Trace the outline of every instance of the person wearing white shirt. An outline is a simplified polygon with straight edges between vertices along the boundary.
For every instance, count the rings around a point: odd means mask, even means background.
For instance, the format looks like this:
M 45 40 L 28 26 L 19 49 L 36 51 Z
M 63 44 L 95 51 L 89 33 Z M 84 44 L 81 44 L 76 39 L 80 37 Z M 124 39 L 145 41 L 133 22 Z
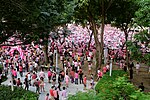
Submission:
M 136 74 L 140 73 L 139 72 L 140 65 L 138 61 L 136 65 L 135 64 L 136 70 Z

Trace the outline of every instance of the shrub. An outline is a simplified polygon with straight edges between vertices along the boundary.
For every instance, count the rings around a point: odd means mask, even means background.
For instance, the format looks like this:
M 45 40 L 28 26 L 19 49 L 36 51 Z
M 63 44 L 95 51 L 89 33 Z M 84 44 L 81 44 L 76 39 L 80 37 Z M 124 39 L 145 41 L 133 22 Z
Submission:
M 97 84 L 95 88 L 96 92 L 95 91 L 81 92 L 78 93 L 74 95 L 69 96 L 68 100 L 149 100 L 150 96 L 150 93 L 146 94 L 142 92 L 141 92 L 136 88 L 135 87 L 133 84 L 129 83 L 127 77 L 127 73 L 121 70 L 116 70 L 112 72 L 112 76 L 110 77 L 108 72 L 105 76 L 104 74 L 104 76 Z
M 15 87 L 14 86 L 14 91 L 11 91 L 11 87 L 10 86 L 6 86 L 2 85 L 0 87 L 0 100 L 37 100 L 38 98 L 38 94 L 35 93 L 30 91 L 24 90 L 23 88 Z

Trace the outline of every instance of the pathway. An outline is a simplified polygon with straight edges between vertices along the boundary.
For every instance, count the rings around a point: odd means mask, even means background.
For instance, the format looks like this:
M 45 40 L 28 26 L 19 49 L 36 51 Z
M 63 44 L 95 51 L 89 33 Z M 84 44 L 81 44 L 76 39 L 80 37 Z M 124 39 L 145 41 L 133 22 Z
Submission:
M 82 92 L 86 91 L 82 89 L 84 88 L 83 84 L 79 84 L 77 85 L 73 83 L 74 84 L 70 83 L 69 82 L 69 87 L 67 89 L 67 94 L 74 94 L 78 92 L 79 91 L 84 91 Z M 39 96 L 39 100 L 44 100 L 45 97 L 48 92 L 49 94 L 49 89 L 51 88 L 52 84 L 50 83 L 48 83 L 48 79 L 46 76 L 45 81 L 44 79 L 45 83 L 45 92 L 42 92 Z M 11 81 L 10 75 L 8 75 L 8 79 L 4 82 L 1 84 L 8 85 L 10 84 L 10 79 Z M 31 87 L 30 85 L 29 90 L 35 92 L 36 88 L 32 86 Z M 24 83 L 24 78 L 26 77 L 20 77 L 19 72 L 18 74 L 18 78 L 20 78 L 22 83 L 23 81 Z M 89 87 L 89 83 L 91 82 L 87 81 L 87 89 Z M 45 75 L 47 76 L 47 74 L 45 71 Z M 61 100 L 61 95 L 60 96 L 60 100 Z M 60 93 L 61 94 L 61 90 Z M 57 84 L 56 85 L 57 87 Z

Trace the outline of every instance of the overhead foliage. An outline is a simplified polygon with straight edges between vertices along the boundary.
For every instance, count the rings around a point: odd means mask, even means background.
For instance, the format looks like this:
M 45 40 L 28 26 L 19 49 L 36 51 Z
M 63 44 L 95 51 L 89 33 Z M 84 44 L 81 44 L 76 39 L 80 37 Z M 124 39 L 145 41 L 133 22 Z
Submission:
M 138 25 L 146 27 L 150 27 L 150 12 L 149 14 L 150 10 L 150 0 L 136 0 L 137 2 L 136 3 L 141 7 L 136 11 L 135 15 L 136 15 L 135 21 Z
M 43 39 L 43 40 L 48 37 L 49 33 L 54 30 L 57 26 L 70 22 L 72 13 L 74 11 L 73 2 L 70 0 L 33 0 L 35 1 L 29 0 L 20 0 L 22 1 L 14 0 L 1 0 L 0 3 L 0 13 L 1 13 L 0 17 L 1 21 L 0 23 L 1 29 L 0 28 L 1 39 L 0 43 L 1 43 L 7 40 L 9 37 L 14 35 L 15 33 L 16 35 L 16 29 L 18 32 L 18 38 L 21 38 L 22 40 L 23 41 L 29 43 L 32 41 L 39 41 L 39 39 Z
M 128 41 L 128 43 L 127 41 L 128 49 L 131 53 L 130 55 L 131 59 L 135 60 L 139 62 L 144 63 L 150 66 L 150 53 L 146 51 L 150 48 L 149 40 L 150 42 L 150 33 L 149 35 L 147 30 L 143 30 L 145 31 L 142 31 L 137 34 L 135 34 L 134 39 L 134 41 Z M 145 46 L 146 47 L 141 47 L 141 43 Z M 144 51 L 141 50 L 145 49 L 144 50 Z

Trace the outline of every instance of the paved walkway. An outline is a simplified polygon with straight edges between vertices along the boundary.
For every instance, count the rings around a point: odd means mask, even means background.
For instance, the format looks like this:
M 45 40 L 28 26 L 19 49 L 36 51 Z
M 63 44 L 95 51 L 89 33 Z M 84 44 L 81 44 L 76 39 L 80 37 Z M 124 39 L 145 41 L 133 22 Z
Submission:
M 79 91 L 84 91 L 82 92 L 86 91 L 82 89 L 84 88 L 83 84 L 79 84 L 77 85 L 73 83 L 69 83 L 69 87 L 67 89 L 67 94 L 74 94 L 78 92 Z M 48 79 L 46 76 L 45 81 L 44 79 L 45 83 L 45 92 L 42 92 L 39 96 L 39 100 L 44 100 L 47 93 L 49 93 L 49 89 L 51 88 L 52 84 L 50 83 L 48 83 Z M 8 79 L 4 82 L 1 84 L 8 85 L 10 84 L 10 79 L 11 81 L 10 75 L 8 75 Z M 30 85 L 29 90 L 35 92 L 36 88 L 32 86 L 31 87 Z M 20 78 L 22 83 L 23 81 L 24 83 L 24 78 L 26 77 L 20 77 L 19 72 L 18 74 L 18 78 Z M 89 83 L 91 82 L 87 81 L 87 89 L 89 87 Z M 47 76 L 47 74 L 45 71 L 45 75 Z M 61 95 L 59 96 L 60 98 L 60 100 L 61 100 Z M 25 72 L 24 76 L 26 74 Z M 61 94 L 61 90 L 60 93 Z M 56 85 L 57 87 L 57 84 Z

